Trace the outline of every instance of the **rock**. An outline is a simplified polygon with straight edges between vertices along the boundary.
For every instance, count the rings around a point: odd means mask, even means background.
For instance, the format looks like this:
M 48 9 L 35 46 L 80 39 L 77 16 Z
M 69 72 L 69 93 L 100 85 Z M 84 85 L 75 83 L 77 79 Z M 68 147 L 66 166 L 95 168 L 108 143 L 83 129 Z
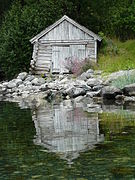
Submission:
M 7 85 L 8 88 L 14 88 L 21 84 L 22 82 L 22 80 L 20 79 L 14 79 L 10 81 L 9 81 Z
M 27 72 L 23 72 L 19 74 L 17 78 L 17 79 L 21 79 L 22 81 L 25 80 L 28 74 Z
M 125 96 L 123 95 L 118 95 L 114 98 L 119 101 L 120 101 L 124 100 Z
M 95 104 L 91 103 L 92 104 L 87 104 L 87 107 L 83 109 L 85 110 L 85 111 L 93 113 L 97 112 L 100 113 L 102 112 L 102 110 L 100 106 L 100 105 Z
M 40 87 L 40 90 L 43 91 L 49 90 L 48 89 L 48 84 L 46 82 L 44 85 L 43 83 Z
M 97 104 L 102 104 L 103 102 L 103 98 L 101 97 L 93 97 L 93 101 Z
M 108 76 L 104 77 L 106 79 L 105 84 L 109 84 L 113 81 L 123 76 L 129 76 L 135 74 L 135 69 L 131 70 L 123 70 L 116 72 L 112 73 Z
M 82 73 L 78 78 L 80 80 L 82 80 L 87 81 L 86 72 Z
M 93 91 L 89 92 L 86 93 L 86 97 L 91 97 L 91 98 L 100 96 L 101 94 L 101 90 L 97 91 Z
M 32 87 L 32 83 L 29 81 L 25 81 L 24 84 L 26 86 L 30 86 L 31 85 Z
M 83 100 L 84 96 L 79 96 L 74 99 L 75 102 L 79 102 Z
M 56 82 L 50 82 L 52 83 L 48 83 L 48 85 L 47 85 L 49 89 L 56 90 L 58 90 L 58 86 L 59 88 L 58 84 L 54 83 Z
M 83 89 L 81 88 L 71 87 L 66 90 L 66 94 L 70 96 L 71 97 L 76 97 L 81 95 L 85 95 L 86 93 L 87 92 Z
M 28 75 L 26 79 L 24 80 L 27 81 L 31 82 L 35 77 L 34 75 Z
M 92 90 L 95 91 L 101 90 L 103 87 L 103 85 L 97 85 L 93 87 Z
M 91 89 L 91 87 L 87 85 L 87 83 L 85 81 L 81 80 L 78 80 L 74 81 L 74 84 L 71 84 L 78 88 L 82 88 L 86 90 L 86 91 L 90 91 Z
M 122 91 L 119 89 L 115 87 L 111 86 L 107 86 L 103 88 L 101 92 L 102 95 L 104 99 L 113 99 L 118 95 L 122 95 Z
M 123 88 L 123 92 L 125 95 L 134 96 L 135 96 L 135 83 L 133 84 L 128 85 Z
M 65 78 L 65 76 L 61 74 L 59 76 L 59 80 L 61 80 Z
M 62 84 L 68 83 L 69 81 L 70 80 L 66 77 L 62 79 L 62 81 L 61 79 L 59 83 Z
M 35 78 L 31 81 L 32 85 L 39 86 L 45 83 L 45 80 L 42 78 Z
M 95 70 L 94 73 L 94 75 L 101 75 L 102 73 L 102 71 L 100 70 Z
M 66 98 L 68 101 L 70 98 L 70 96 L 67 95 Z
M 94 70 L 90 69 L 80 75 L 78 78 L 78 79 L 86 81 L 88 80 L 86 79 L 93 78 L 93 76 Z
M 93 69 L 89 69 L 85 72 L 88 74 L 93 74 L 94 72 L 94 70 Z
M 2 95 L 4 95 L 6 91 L 6 87 L 4 87 L 1 83 L 0 86 L 0 95 L 4 96 Z
M 1 84 L 5 87 L 7 87 L 8 83 L 9 82 L 5 82 Z
M 135 97 L 133 96 L 130 97 L 126 96 L 124 98 L 125 103 L 126 102 L 135 102 Z
M 96 86 L 101 85 L 103 81 L 99 79 L 94 78 L 90 78 L 89 80 L 88 78 L 87 85 L 91 87 L 92 87 Z

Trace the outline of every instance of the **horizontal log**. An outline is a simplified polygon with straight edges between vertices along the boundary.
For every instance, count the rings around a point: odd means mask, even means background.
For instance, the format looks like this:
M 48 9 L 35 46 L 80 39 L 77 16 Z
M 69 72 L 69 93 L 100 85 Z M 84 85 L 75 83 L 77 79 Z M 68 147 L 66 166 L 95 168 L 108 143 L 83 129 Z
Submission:
M 95 44 L 93 43 L 89 44 L 87 44 L 87 48 L 95 48 Z
M 63 44 L 65 43 L 72 44 L 81 44 L 85 43 L 86 44 L 94 42 L 96 42 L 92 39 L 87 39 L 81 40 L 83 39 L 79 39 L 77 40 L 40 40 L 40 46 L 44 45 L 45 46 L 49 45 L 50 44 L 61 44 L 59 43 Z
M 52 51 L 38 51 L 37 54 L 41 54 L 42 55 L 43 54 L 52 56 L 50 55 L 52 55 Z
M 45 64 L 47 65 L 35 65 L 35 68 L 50 68 L 50 64 Z
M 36 67 L 35 70 L 37 71 L 41 71 L 50 70 L 50 68 L 46 67 L 47 68 L 42 68 Z
M 38 59 L 43 58 L 48 58 L 46 59 L 53 57 L 47 54 L 38 54 Z
M 47 50 L 51 51 L 52 49 L 52 47 L 40 46 L 39 45 L 38 50 Z
M 36 69 L 35 73 L 36 75 L 40 75 L 45 73 L 49 73 L 51 71 L 49 70 L 37 71 Z
M 37 57 L 37 61 L 42 61 L 40 62 L 45 61 L 51 61 L 51 57 Z

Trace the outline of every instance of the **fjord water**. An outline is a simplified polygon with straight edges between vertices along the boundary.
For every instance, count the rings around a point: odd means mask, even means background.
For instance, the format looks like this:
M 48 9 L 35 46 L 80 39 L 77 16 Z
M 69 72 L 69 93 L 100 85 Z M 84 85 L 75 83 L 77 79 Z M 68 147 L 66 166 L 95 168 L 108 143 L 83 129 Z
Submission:
M 81 107 L 76 107 L 72 104 L 68 105 L 63 103 L 58 104 L 52 103 L 29 109 L 21 109 L 16 103 L 2 102 L 0 104 L 0 179 L 5 180 L 14 179 L 52 179 L 56 180 L 62 179 L 75 180 L 104 179 L 135 179 L 135 113 L 133 109 L 125 107 L 121 107 L 113 111 L 112 106 L 101 113 L 85 113 Z

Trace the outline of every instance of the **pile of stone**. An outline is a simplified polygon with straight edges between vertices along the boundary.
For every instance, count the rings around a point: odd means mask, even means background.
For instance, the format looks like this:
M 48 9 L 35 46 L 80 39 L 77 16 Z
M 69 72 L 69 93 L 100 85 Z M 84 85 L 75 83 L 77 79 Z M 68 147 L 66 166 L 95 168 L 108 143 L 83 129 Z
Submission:
M 94 100 L 92 101 L 101 102 L 103 98 L 104 99 L 112 99 L 117 101 L 126 102 L 135 102 L 135 84 L 133 84 L 126 86 L 122 89 L 119 89 L 110 85 L 110 81 L 112 81 L 112 77 L 114 76 L 109 76 L 109 78 L 103 78 L 101 74 L 103 72 L 99 71 L 94 71 L 90 68 L 88 71 L 82 74 L 77 78 L 73 78 L 72 76 L 64 75 L 59 75 L 57 78 L 49 80 L 44 78 L 31 75 L 25 72 L 20 73 L 17 78 L 12 80 L 8 82 L 2 82 L 0 85 L 0 95 L 1 99 L 11 99 L 14 101 L 20 101 L 21 99 L 34 100 L 39 100 L 47 98 L 50 99 L 57 98 L 70 99 L 72 98 L 79 102 L 80 100 L 81 102 L 83 98 L 88 98 Z M 121 73 L 117 73 L 119 77 L 119 75 Z M 116 78 L 116 74 L 114 77 Z

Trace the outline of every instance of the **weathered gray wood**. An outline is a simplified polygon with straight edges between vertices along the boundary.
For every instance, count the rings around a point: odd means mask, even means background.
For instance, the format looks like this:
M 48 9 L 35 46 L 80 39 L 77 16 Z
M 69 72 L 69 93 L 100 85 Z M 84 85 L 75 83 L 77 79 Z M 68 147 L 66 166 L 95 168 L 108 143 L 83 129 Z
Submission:
M 101 40 L 101 38 L 95 34 L 84 27 L 80 25 L 66 16 L 63 17 L 63 18 L 38 35 L 34 37 L 30 42 L 34 43 L 33 52 L 31 63 L 31 67 L 33 68 L 33 66 L 36 73 L 42 72 L 47 69 L 48 71 L 55 72 L 69 72 L 66 68 L 67 64 L 67 60 L 71 59 L 77 61 L 81 61 L 87 58 L 91 60 L 96 62 L 97 60 L 97 40 Z
M 46 40 L 48 38 L 51 36 L 51 38 L 53 33 L 55 38 L 57 35 L 57 30 L 56 28 L 60 26 L 60 28 L 70 32 L 69 35 L 70 36 L 72 36 L 72 32 L 70 27 L 68 27 L 69 24 L 69 26 L 71 25 L 76 27 L 78 31 L 79 30 L 80 30 L 86 33 L 86 35 L 87 33 L 89 37 L 92 36 L 90 37 L 94 37 L 95 40 L 97 40 L 101 41 L 101 38 L 97 35 L 83 26 L 82 26 L 70 18 L 66 16 L 63 16 L 62 18 L 52 25 L 44 30 L 29 41 L 32 43 L 33 43 L 39 39 L 40 38 L 44 36 L 48 33 L 51 32 L 50 35 L 49 34 L 47 38 L 46 36 Z M 68 35 L 65 32 L 66 36 Z M 66 30 L 65 28 L 66 26 Z M 62 35 L 64 35 L 63 33 Z M 66 23 L 67 22 L 69 23 Z M 55 31 L 52 31 L 53 30 Z M 58 32 L 59 34 L 59 31 Z
M 86 39 L 87 40 L 93 40 L 95 39 L 91 36 L 90 36 L 83 31 L 78 28 L 72 24 L 67 22 L 68 21 L 63 21 L 63 22 L 53 29 L 47 33 L 47 34 L 40 38 L 40 41 L 51 40 L 55 40 L 53 39 L 58 40 L 82 40 L 80 39 L 84 40 Z

